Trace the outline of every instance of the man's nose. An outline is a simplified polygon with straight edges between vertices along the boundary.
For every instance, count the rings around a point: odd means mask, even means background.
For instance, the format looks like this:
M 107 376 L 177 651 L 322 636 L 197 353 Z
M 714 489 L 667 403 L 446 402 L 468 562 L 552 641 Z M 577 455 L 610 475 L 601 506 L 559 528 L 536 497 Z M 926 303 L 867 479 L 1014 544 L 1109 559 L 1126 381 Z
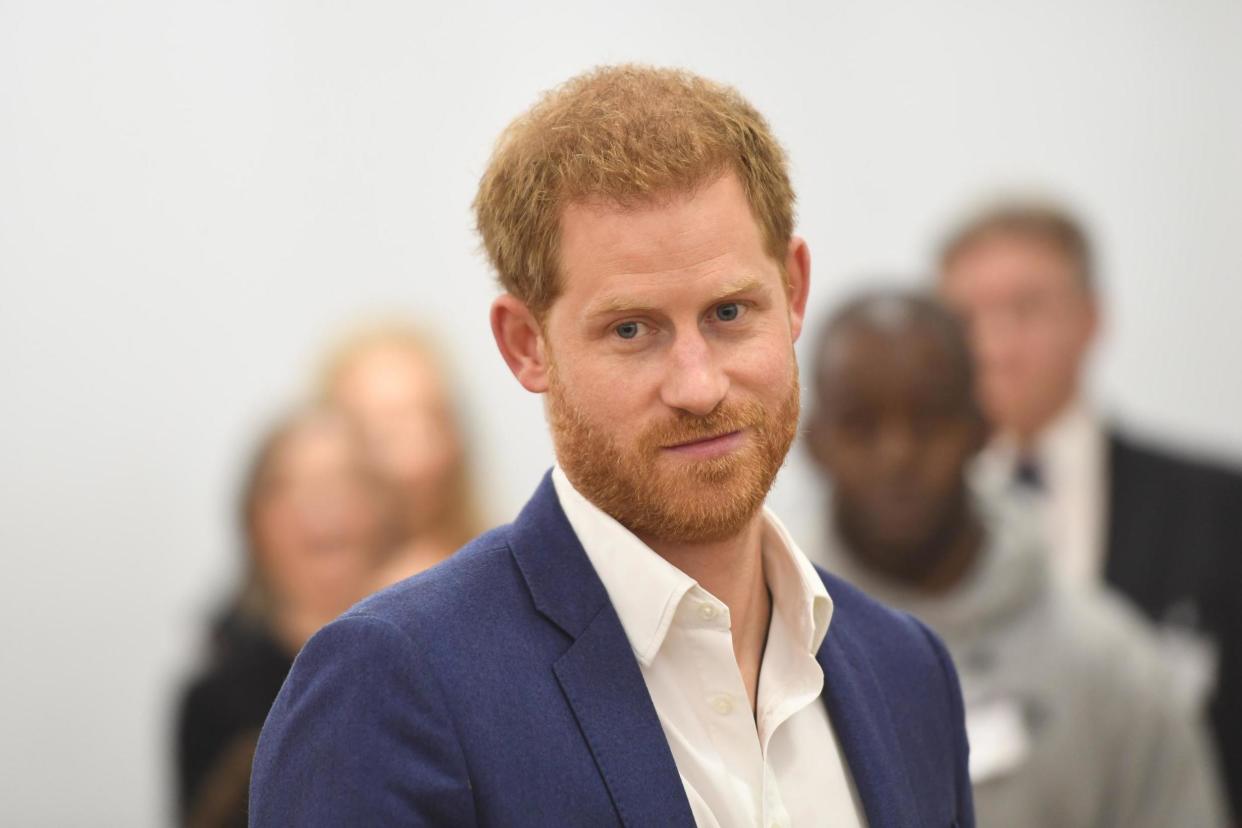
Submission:
M 703 416 L 712 412 L 724 398 L 729 388 L 729 380 L 717 355 L 698 330 L 691 333 L 678 334 L 670 351 L 661 390 L 661 399 L 667 405 L 694 415 Z
M 878 438 L 878 449 L 877 456 L 881 466 L 890 470 L 894 469 L 903 470 L 907 468 L 917 452 L 919 440 L 913 429 L 907 423 L 887 423 L 880 431 Z

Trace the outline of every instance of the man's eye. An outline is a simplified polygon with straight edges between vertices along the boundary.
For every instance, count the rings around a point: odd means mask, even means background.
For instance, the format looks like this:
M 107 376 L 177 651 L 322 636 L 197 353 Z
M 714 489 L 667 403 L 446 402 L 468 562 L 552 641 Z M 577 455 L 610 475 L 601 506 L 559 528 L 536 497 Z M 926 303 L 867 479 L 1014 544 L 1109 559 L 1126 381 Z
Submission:
M 715 312 L 716 318 L 721 321 L 728 322 L 733 321 L 739 317 L 741 313 L 741 306 L 737 303 L 726 303 L 716 307 Z
M 615 333 L 623 339 L 634 339 L 640 332 L 640 326 L 638 322 L 625 322 L 616 326 Z

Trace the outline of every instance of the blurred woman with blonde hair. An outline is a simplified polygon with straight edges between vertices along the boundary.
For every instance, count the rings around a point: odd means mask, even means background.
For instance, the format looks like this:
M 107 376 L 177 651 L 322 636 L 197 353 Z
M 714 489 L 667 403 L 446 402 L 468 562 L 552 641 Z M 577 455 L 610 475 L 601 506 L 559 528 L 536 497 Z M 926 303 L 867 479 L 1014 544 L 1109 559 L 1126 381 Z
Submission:
M 409 324 L 389 322 L 359 329 L 328 355 L 320 381 L 320 398 L 347 413 L 358 424 L 376 468 L 394 485 L 402 540 L 381 572 L 377 586 L 386 586 L 439 563 L 483 530 L 468 469 L 466 442 L 443 359 L 429 337 Z

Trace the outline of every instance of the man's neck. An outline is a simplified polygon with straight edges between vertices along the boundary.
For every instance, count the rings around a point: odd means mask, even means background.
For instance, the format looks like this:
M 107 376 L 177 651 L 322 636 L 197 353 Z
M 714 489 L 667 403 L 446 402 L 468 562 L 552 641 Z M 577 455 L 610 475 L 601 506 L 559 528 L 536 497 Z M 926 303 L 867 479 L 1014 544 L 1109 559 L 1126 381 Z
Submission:
M 850 521 L 837 512 L 837 528 L 848 552 L 862 566 L 908 589 L 934 595 L 946 593 L 960 583 L 980 555 L 984 537 L 983 528 L 968 496 L 963 492 L 951 516 L 938 531 L 932 533 L 914 546 L 895 555 L 892 549 L 882 552 L 870 547 L 858 534 L 852 531 Z M 839 505 L 834 503 L 832 508 L 835 512 Z
M 1083 410 L 1080 398 L 1075 394 L 1066 397 L 1036 422 L 1026 423 L 1020 428 L 1011 428 L 1002 433 L 1020 454 L 1030 454 L 1037 451 L 1048 435 Z
M 920 580 L 918 587 L 928 593 L 941 594 L 950 590 L 960 582 L 978 558 L 983 545 L 983 528 L 977 517 L 972 510 L 968 510 L 952 535 L 943 540 L 941 548 L 934 556 L 936 563 Z
M 763 516 L 760 511 L 738 535 L 723 540 L 706 543 L 680 543 L 641 538 L 654 552 L 692 578 L 704 589 L 724 603 L 729 609 L 734 651 L 753 710 L 757 699 L 758 677 L 771 614 L 771 600 L 764 573 L 762 550 Z

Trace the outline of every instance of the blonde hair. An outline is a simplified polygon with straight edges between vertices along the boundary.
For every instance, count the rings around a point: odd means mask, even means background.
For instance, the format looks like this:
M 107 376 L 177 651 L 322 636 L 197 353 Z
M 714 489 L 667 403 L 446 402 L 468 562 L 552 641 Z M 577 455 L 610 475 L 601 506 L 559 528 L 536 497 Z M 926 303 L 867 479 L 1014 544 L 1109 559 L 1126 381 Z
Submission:
M 414 357 L 429 366 L 444 390 L 447 404 L 446 419 L 457 443 L 456 459 L 446 481 L 448 504 L 443 527 L 454 548 L 461 547 L 485 530 L 477 500 L 469 460 L 468 442 L 453 392 L 446 358 L 432 336 L 409 322 L 397 319 L 386 319 L 357 327 L 340 340 L 326 355 L 318 380 L 317 397 L 322 404 L 332 404 L 335 388 L 341 378 L 359 358 L 376 350 L 391 349 Z
M 558 267 L 560 219 L 563 209 L 571 202 L 602 200 L 628 207 L 693 189 L 731 171 L 739 178 L 770 255 L 783 264 L 793 230 L 795 197 L 788 176 L 786 155 L 761 115 L 735 90 L 686 71 L 629 64 L 597 68 L 574 78 L 550 92 L 508 126 L 499 139 L 474 199 L 477 228 L 503 287 L 539 314 L 546 311 L 560 293 Z
M 390 349 L 411 355 L 429 365 L 443 385 L 448 375 L 447 361 L 435 337 L 418 326 L 397 316 L 372 318 L 356 323 L 335 340 L 325 354 L 318 373 L 315 395 L 321 403 L 330 403 L 336 385 L 360 357 L 378 350 Z

